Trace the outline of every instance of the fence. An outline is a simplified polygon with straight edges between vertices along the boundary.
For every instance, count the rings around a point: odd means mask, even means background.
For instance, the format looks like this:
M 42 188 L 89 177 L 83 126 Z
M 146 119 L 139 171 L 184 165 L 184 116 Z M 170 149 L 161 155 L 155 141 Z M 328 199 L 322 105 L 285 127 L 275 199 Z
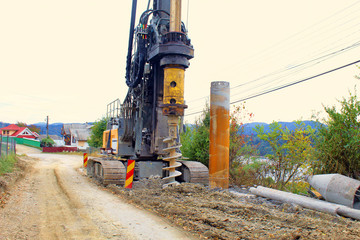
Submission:
M 64 152 L 76 152 L 78 150 L 77 147 L 44 147 L 43 146 L 42 151 L 47 153 Z
M 40 148 L 40 142 L 35 140 L 20 138 L 15 138 L 17 144 L 20 144 L 32 147 Z
M 85 149 L 80 151 L 82 152 L 91 154 L 94 153 L 100 153 L 101 149 L 102 148 L 88 147 Z
M 0 136 L 0 159 L 3 156 L 10 155 L 8 154 L 15 153 L 16 155 L 16 142 L 15 138 L 5 137 L 4 138 L 1 134 Z

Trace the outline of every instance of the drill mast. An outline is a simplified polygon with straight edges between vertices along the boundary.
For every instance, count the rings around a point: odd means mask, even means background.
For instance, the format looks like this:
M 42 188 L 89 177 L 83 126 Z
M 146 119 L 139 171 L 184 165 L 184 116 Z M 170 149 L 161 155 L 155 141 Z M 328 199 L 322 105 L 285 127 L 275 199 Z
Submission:
M 108 134 L 104 138 L 104 143 L 108 137 L 107 143 L 117 141 L 111 147 L 111 152 L 122 158 L 136 160 L 139 170 L 139 178 L 145 177 L 151 173 L 141 173 L 143 165 L 150 166 L 152 173 L 158 173 L 170 184 L 176 183 L 175 178 L 189 178 L 183 180 L 189 182 L 192 174 L 201 181 L 207 181 L 206 176 L 208 172 L 206 167 L 196 162 L 178 161 L 181 157 L 179 136 L 178 132 L 180 119 L 184 116 L 185 103 L 184 98 L 184 82 L 185 70 L 189 65 L 189 61 L 194 55 L 194 50 L 188 37 L 186 27 L 181 21 L 181 0 L 153 0 L 153 9 L 148 9 L 140 15 L 139 24 L 135 27 L 136 10 L 137 0 L 133 0 L 126 69 L 126 83 L 128 87 L 128 92 L 121 106 L 119 114 L 109 114 Z M 118 133 L 117 140 L 112 140 L 111 128 Z M 193 171 L 194 164 L 198 167 Z M 161 168 L 155 167 L 161 164 Z M 181 176 L 183 171 L 187 172 Z

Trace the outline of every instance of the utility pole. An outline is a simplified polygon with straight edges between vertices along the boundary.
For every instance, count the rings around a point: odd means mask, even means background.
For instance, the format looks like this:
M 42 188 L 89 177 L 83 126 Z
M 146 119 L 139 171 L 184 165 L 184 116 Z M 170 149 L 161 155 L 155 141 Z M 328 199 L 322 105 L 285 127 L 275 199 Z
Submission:
M 49 117 L 47 115 L 46 122 L 46 129 L 47 139 L 49 137 L 48 130 L 49 130 L 48 125 L 49 121 Z

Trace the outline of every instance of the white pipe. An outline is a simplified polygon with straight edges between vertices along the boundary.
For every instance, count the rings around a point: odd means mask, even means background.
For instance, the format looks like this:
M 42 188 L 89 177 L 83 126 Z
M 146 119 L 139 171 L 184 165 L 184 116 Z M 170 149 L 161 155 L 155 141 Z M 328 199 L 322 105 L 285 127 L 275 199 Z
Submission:
M 256 188 L 250 188 L 250 192 L 256 195 L 284 202 L 290 203 L 294 203 L 306 208 L 328 213 L 335 215 L 339 215 L 355 219 L 360 220 L 360 210 L 358 210 L 341 205 L 327 202 L 312 198 L 291 193 L 273 189 L 260 186 Z
M 356 197 L 357 192 L 360 187 L 360 181 L 338 174 L 322 174 L 318 175 L 314 175 L 307 178 L 308 183 L 322 195 L 325 199 L 327 201 L 347 206 L 351 208 L 360 209 L 359 201 Z

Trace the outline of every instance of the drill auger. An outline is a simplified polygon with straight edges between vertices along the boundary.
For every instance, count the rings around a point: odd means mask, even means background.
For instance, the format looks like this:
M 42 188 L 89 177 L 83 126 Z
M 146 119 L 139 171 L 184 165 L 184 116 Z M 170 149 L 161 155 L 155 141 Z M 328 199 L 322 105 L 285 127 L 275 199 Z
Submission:
M 88 169 L 90 174 L 100 179 L 111 180 L 107 177 L 112 170 L 119 176 L 123 177 L 123 166 L 126 166 L 126 159 L 135 159 L 134 180 L 142 179 L 157 175 L 162 177 L 166 182 L 166 186 L 176 184 L 181 181 L 206 184 L 208 180 L 208 171 L 205 165 L 198 162 L 185 161 L 179 162 L 182 156 L 180 150 L 181 146 L 178 133 L 180 119 L 184 117 L 184 111 L 186 107 L 184 99 L 184 82 L 185 70 L 189 65 L 189 60 L 194 57 L 194 50 L 188 37 L 186 27 L 181 21 L 181 0 L 153 0 L 152 10 L 149 3 L 148 9 L 140 15 L 139 24 L 135 27 L 137 0 L 133 0 L 128 51 L 126 66 L 126 83 L 128 87 L 128 92 L 121 106 L 116 105 L 108 107 L 108 124 L 107 129 L 104 133 L 103 144 L 103 149 L 110 149 L 112 156 L 105 159 L 91 161 L 93 167 Z M 110 168 L 106 161 L 122 161 L 117 167 L 112 163 Z M 122 183 L 124 179 L 119 179 L 118 183 Z

